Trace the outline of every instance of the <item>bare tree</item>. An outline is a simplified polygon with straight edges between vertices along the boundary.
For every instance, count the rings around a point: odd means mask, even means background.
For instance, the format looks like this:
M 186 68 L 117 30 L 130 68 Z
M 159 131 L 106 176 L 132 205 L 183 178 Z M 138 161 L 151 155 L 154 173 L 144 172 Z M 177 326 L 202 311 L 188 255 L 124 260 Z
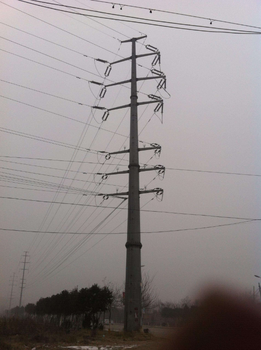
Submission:
M 158 297 L 153 287 L 153 284 L 154 276 L 152 277 L 147 273 L 143 273 L 142 276 L 141 294 L 142 300 L 142 308 L 147 310 L 149 309 L 153 309 L 156 305 L 158 301 Z
M 141 295 L 142 301 L 142 309 L 153 309 L 157 305 L 159 301 L 158 296 L 155 291 L 153 287 L 153 283 L 154 277 L 152 277 L 146 272 L 147 273 L 142 273 Z M 111 306 L 113 308 L 123 309 L 124 307 L 124 287 L 123 285 L 119 287 L 111 282 L 110 282 L 105 285 L 112 291 L 113 299 Z

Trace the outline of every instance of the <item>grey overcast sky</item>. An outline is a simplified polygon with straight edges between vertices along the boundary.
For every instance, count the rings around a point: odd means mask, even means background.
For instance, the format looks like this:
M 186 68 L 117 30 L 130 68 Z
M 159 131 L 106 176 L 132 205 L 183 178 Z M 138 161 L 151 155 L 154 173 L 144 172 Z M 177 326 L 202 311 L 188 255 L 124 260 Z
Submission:
M 162 202 L 152 194 L 141 195 L 142 269 L 152 277 L 155 290 L 162 301 L 178 301 L 187 296 L 193 298 L 199 289 L 208 283 L 225 283 L 249 292 L 257 282 L 253 274 L 261 274 L 260 253 L 261 124 L 260 120 L 261 46 L 261 2 L 256 0 L 173 1 L 121 0 L 122 8 L 117 4 L 86 0 L 49 0 L 49 7 L 69 10 L 55 5 L 60 4 L 116 14 L 165 21 L 171 28 L 82 16 L 62 12 L 33 5 L 33 1 L 0 0 L 1 45 L 0 102 L 1 110 L 0 189 L 1 283 L 0 296 L 1 308 L 7 308 L 10 296 L 10 278 L 15 274 L 12 306 L 18 305 L 24 256 L 28 251 L 23 305 L 66 289 L 90 286 L 94 283 L 122 285 L 125 277 L 126 203 L 114 197 L 104 201 L 96 194 L 127 191 L 127 175 L 110 176 L 106 181 L 96 174 L 127 169 L 128 155 L 118 155 L 108 160 L 99 151 L 111 152 L 128 148 L 129 120 L 129 109 L 112 111 L 106 121 L 102 121 L 102 111 L 92 109 L 91 105 L 111 108 L 129 103 L 129 84 L 108 88 L 105 98 L 99 99 L 100 86 L 89 81 L 109 83 L 128 79 L 130 75 L 130 62 L 114 65 L 109 77 L 103 78 L 107 66 L 96 58 L 111 62 L 130 55 L 130 44 L 121 44 L 122 40 L 146 34 L 147 38 L 136 44 L 139 54 L 150 52 L 145 48 L 148 43 L 161 51 L 161 64 L 154 67 L 165 72 L 167 79 L 167 91 L 157 89 L 157 81 L 139 82 L 139 101 L 147 101 L 149 93 L 164 97 L 164 114 L 154 113 L 153 105 L 139 107 L 139 130 L 140 148 L 156 142 L 162 146 L 161 158 L 155 157 L 152 151 L 140 152 L 141 166 L 165 165 L 167 171 L 163 180 L 155 171 L 140 173 L 140 187 L 149 189 L 159 187 L 165 189 Z M 151 76 L 151 58 L 143 58 L 139 60 L 138 76 Z M 73 12 L 103 15 L 73 8 Z M 152 13 L 141 7 L 154 9 Z

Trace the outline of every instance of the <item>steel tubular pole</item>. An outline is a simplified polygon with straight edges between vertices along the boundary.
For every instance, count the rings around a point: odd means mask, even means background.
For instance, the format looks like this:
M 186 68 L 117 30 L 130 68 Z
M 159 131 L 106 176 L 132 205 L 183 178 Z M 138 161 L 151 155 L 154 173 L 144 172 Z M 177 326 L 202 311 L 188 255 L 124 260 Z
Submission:
M 141 246 L 142 248 L 140 237 L 140 210 L 139 187 L 139 160 L 138 137 L 138 106 L 137 102 L 138 98 L 137 93 L 136 51 L 136 38 L 131 39 L 132 45 L 132 56 L 131 87 L 131 92 L 130 131 L 130 142 L 129 165 L 129 186 L 128 209 L 127 239 L 126 248 L 126 264 L 125 299 L 124 327 L 125 331 L 140 331 L 142 311 L 141 308 Z

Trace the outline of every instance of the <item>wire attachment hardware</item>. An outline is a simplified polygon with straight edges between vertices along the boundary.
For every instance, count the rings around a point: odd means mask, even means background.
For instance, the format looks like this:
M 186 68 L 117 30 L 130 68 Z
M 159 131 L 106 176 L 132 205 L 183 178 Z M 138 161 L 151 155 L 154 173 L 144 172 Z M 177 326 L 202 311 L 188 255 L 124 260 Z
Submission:
M 158 201 L 162 201 L 163 200 L 163 196 L 164 192 L 163 189 L 159 188 L 154 189 L 156 190 L 156 198 Z

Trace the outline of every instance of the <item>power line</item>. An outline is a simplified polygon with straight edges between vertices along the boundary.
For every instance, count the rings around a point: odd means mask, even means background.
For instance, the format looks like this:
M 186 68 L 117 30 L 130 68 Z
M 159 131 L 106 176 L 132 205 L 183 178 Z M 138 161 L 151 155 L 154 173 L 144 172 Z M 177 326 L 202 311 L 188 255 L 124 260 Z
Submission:
M 56 190 L 46 189 L 48 190 L 33 188 L 29 188 L 13 186 L 1 185 L 0 186 L 0 187 L 4 188 L 8 188 L 21 190 L 32 191 L 49 192 L 49 193 L 56 192 Z M 75 194 L 79 192 L 77 192 L 69 191 L 69 194 Z M 61 193 L 64 193 L 61 191 L 66 191 L 66 189 L 60 189 Z M 33 187 L 32 185 L 29 186 Z
M 33 108 L 34 108 L 41 111 L 64 118 L 65 119 L 71 120 L 78 123 L 86 125 L 86 122 L 75 119 L 64 115 L 59 113 L 53 112 L 49 110 L 39 107 L 33 105 L 25 102 L 2 95 L 0 95 L 0 97 L 17 103 Z M 91 126 L 95 128 L 95 126 L 92 126 L 91 124 Z M 90 107 L 92 106 L 87 106 Z
M 215 174 L 229 175 L 244 176 L 257 177 L 261 177 L 261 175 L 260 174 L 242 173 L 236 172 L 218 171 L 205 170 L 195 169 L 190 169 L 174 168 L 170 168 L 166 167 L 167 170 L 177 171 L 188 172 L 206 173 Z
M 48 158 L 30 157 L 26 157 L 8 156 L 4 156 L 0 155 L 0 158 L 5 158 L 31 160 L 35 160 L 40 161 L 38 160 L 45 161 L 63 162 L 67 162 L 67 163 L 71 160 L 57 159 Z M 57 170 L 61 170 L 65 171 L 66 169 L 57 168 L 44 166 L 32 164 L 17 162 L 5 160 L 0 159 L 0 162 L 5 162 L 15 164 L 31 166 L 38 167 L 47 168 Z M 98 165 L 96 164 L 101 164 L 100 162 L 88 161 L 83 161 L 85 162 L 79 161 L 75 161 L 74 159 L 73 163 L 93 164 Z M 126 166 L 123 164 L 118 164 L 114 163 L 109 165 L 122 166 Z
M 46 278 L 56 270 L 65 262 L 76 252 L 77 252 L 90 237 L 86 236 L 88 237 L 85 237 L 73 247 L 70 251 L 65 253 L 58 262 L 53 265 L 55 266 L 52 266 L 50 271 L 45 273 L 46 274 L 42 277 L 45 278 Z M 87 235 L 93 235 L 99 228 L 115 211 L 125 200 L 125 198 L 118 206 L 107 215 L 106 216 L 102 221 L 97 224 L 95 228 L 91 230 L 91 232 Z M 52 260 L 43 268 L 40 273 L 44 271 L 48 265 Z
M 59 44 L 47 39 L 34 34 L 21 29 L 10 25 L 6 23 L 2 22 L 0 22 L 0 24 L 1 24 L 16 30 L 18 31 L 34 37 L 44 41 L 52 44 L 56 46 L 61 47 L 65 49 L 78 54 L 84 57 L 86 57 L 94 60 L 97 59 L 93 57 L 85 54 L 76 50 L 70 48 L 63 45 Z
M 59 72 L 75 78 L 89 82 L 89 80 L 82 77 L 78 76 L 75 75 L 62 70 L 48 65 L 34 60 L 28 58 L 11 52 L 3 49 L 1 48 L 0 50 L 4 52 L 12 55 L 26 60 L 30 62 L 32 62 L 45 67 Z
M 249 218 L 233 216 L 209 214 L 195 213 L 182 212 L 172 211 L 156 210 L 144 209 L 140 209 L 140 211 L 157 214 L 162 214 L 177 215 L 186 216 L 207 217 L 212 218 L 229 219 L 233 219 L 251 221 L 260 221 L 261 219 L 259 218 Z M 96 207 L 100 208 L 109 209 L 116 209 L 116 207 L 112 206 L 93 205 L 89 204 L 79 203 L 78 204 L 71 202 L 54 202 L 54 204 L 60 204 L 73 206 L 92 207 L 96 208 Z M 44 200 L 32 199 L 17 197 L 0 196 L 0 199 L 6 199 L 15 200 L 26 201 L 44 203 L 51 203 L 51 201 Z M 125 210 L 125 208 L 121 208 L 118 210 Z M 111 185 L 114 186 L 118 186 L 116 185 Z
M 59 185 L 58 183 L 54 183 L 42 180 L 39 180 L 27 177 L 19 176 L 13 176 L 7 173 L 7 175 L 2 175 L 0 174 L 1 181 L 8 182 L 12 182 L 20 184 L 27 185 L 32 187 L 37 186 L 35 187 L 53 188 L 57 189 L 61 188 L 63 190 L 71 191 L 83 194 L 87 193 L 87 190 L 80 189 L 75 187 L 63 185 Z
M 173 171 L 190 172 L 207 173 L 214 174 L 242 176 L 259 177 L 261 177 L 261 174 L 247 173 L 236 172 L 220 171 L 205 170 L 199 169 L 178 168 L 165 167 L 167 171 L 168 170 Z M 35 160 L 50 161 L 61 162 L 68 162 L 69 160 L 58 159 L 46 158 L 24 157 L 8 156 L 6 156 L 0 155 L 0 158 L 4 158 L 2 157 L 9 158 L 26 159 Z M 87 161 L 84 163 L 91 164 L 99 164 L 96 162 Z M 117 164 L 115 163 L 110 165 L 121 166 L 126 166 L 123 164 Z M 16 164 L 20 164 L 32 166 L 37 166 L 24 163 L 18 163 Z M 128 136 L 121 134 L 117 134 L 119 135 L 126 138 Z M 113 131 L 102 129 L 108 132 L 114 133 Z M 58 170 L 58 169 L 50 167 L 50 169 L 54 169 Z M 73 161 L 76 163 L 82 161 Z M 64 169 L 59 169 L 60 170 L 66 170 Z M 17 162 L 13 162 L 11 163 L 15 163 Z M 148 163 L 147 161 L 145 164 Z
M 91 150 L 90 149 L 77 146 L 63 142 L 58 141 L 46 138 L 41 137 L 31 134 L 29 134 L 17 131 L 10 129 L 0 127 L 0 131 L 17 136 L 23 137 L 34 140 L 51 144 L 55 145 L 72 149 L 79 151 L 88 152 L 96 154 L 96 152 L 94 152 Z
M 23 0 L 18 0 L 21 2 L 60 12 L 68 13 L 72 13 L 78 15 L 89 17 L 99 18 L 104 19 L 116 21 L 120 21 L 147 25 L 167 28 L 185 30 L 190 31 L 201 32 L 231 34 L 261 34 L 261 32 L 251 31 L 246 31 L 234 29 L 221 28 L 189 24 L 166 21 L 154 20 L 150 19 L 124 15 L 109 13 L 101 11 L 90 10 L 83 8 L 76 8 L 86 11 L 96 12 L 102 14 L 127 18 L 132 18 L 137 20 L 124 19 L 120 18 L 104 17 L 97 15 L 87 14 L 76 12 L 69 11 L 65 10 L 59 8 L 59 9 L 47 6 L 41 5 L 39 3 L 47 4 L 51 4 L 53 6 L 58 4 L 49 3 L 42 1 L 34 0 L 34 2 L 30 2 Z M 64 5 L 58 5 L 68 8 L 73 8 L 75 7 Z M 209 28 L 207 29 L 194 29 L 196 28 Z M 176 27 L 179 26 L 184 26 L 182 27 Z
M 78 105 L 82 105 L 84 106 L 91 107 L 91 106 L 82 102 L 80 102 L 63 97 L 59 96 L 46 92 L 38 90 L 34 88 L 30 88 L 30 87 L 19 84 L 12 82 L 6 80 L 0 79 L 0 81 L 5 83 L 8 84 L 16 86 L 20 88 L 26 89 L 32 91 L 46 95 L 52 97 L 63 100 L 65 101 L 74 103 Z M 23 103 L 23 102 L 15 100 L 16 102 Z M 0 96 L 6 98 L 8 97 Z M 33 105 L 28 105 L 31 106 Z M 74 118 L 73 120 L 75 120 Z
M 97 31 L 118 41 L 119 41 L 119 39 L 105 32 L 100 30 L 100 29 L 93 27 L 86 23 L 78 20 L 71 16 L 67 16 L 73 19 L 78 22 L 90 27 Z M 102 26 L 123 36 L 127 38 L 129 38 L 128 36 L 112 28 L 111 27 L 101 23 L 99 21 L 92 19 L 91 20 L 96 23 L 97 23 Z M 61 4 L 58 1 L 52 0 L 58 4 Z
M 206 17 L 193 15 L 177 12 L 172 11 L 146 7 L 138 6 L 127 4 L 122 4 L 114 2 L 110 2 L 101 0 L 88 0 L 94 2 L 109 4 L 112 5 L 116 5 L 124 7 L 134 8 L 141 9 L 148 11 L 171 14 L 188 17 L 192 18 L 201 19 L 209 21 L 222 23 L 235 25 L 240 26 L 248 27 L 252 28 L 261 29 L 261 27 L 260 26 L 256 26 L 244 24 L 236 22 L 222 20 L 211 17 Z
M 2 95 L 0 95 L 0 97 L 17 103 L 36 109 L 47 113 L 55 115 L 59 117 L 73 121 L 81 124 L 88 125 L 93 128 L 108 132 L 109 133 L 115 134 L 122 137 L 126 138 L 127 136 L 123 134 L 104 128 L 100 126 L 98 126 L 91 124 L 87 124 L 86 122 L 76 119 L 66 116 L 60 113 L 58 113 L 39 107 L 22 101 L 15 99 Z M 90 107 L 92 106 L 80 103 L 78 104 L 83 105 Z M 39 91 L 38 91 L 36 92 L 41 92 Z M 1 82 L 1 78 L 0 80 Z
M 261 220 L 261 219 L 252 219 L 250 220 L 246 220 L 239 222 L 228 223 L 226 224 L 213 225 L 198 227 L 187 228 L 175 229 L 164 230 L 146 231 L 141 231 L 141 233 L 146 234 L 155 234 L 172 233 L 177 232 L 192 231 L 210 229 L 230 226 L 239 225 L 252 222 L 260 222 Z M 51 231 L 45 232 L 47 231 L 31 230 L 14 229 L 6 228 L 0 228 L 1 231 L 15 232 L 28 233 L 37 233 L 67 235 L 88 235 L 91 233 L 83 232 L 82 233 L 76 232 L 63 232 L 63 233 L 55 231 Z M 111 232 L 110 234 L 114 235 L 115 234 L 126 234 L 126 232 Z M 97 232 L 95 234 L 107 235 L 109 233 L 105 233 Z
M 64 177 L 52 174 L 48 174 L 33 172 L 24 170 L 16 169 L 11 168 L 3 167 L 0 166 L 0 169 L 10 170 L 12 171 L 25 173 L 30 174 L 38 175 L 42 176 L 46 176 L 56 178 L 62 178 Z M 78 179 L 74 179 L 75 181 L 86 182 L 85 180 Z M 90 172 L 86 172 L 86 174 L 90 174 L 94 175 L 97 173 Z M 78 171 L 68 170 L 68 172 L 70 171 L 76 173 L 78 173 Z M 72 178 L 64 178 L 67 180 L 72 180 Z M 63 169 L 64 172 L 67 169 Z
M 86 72 L 95 76 L 99 77 L 99 75 L 95 73 L 89 71 L 85 69 L 70 63 L 63 60 L 57 58 L 53 56 L 27 46 L 7 38 L 0 36 L 0 39 L 8 41 L 27 49 L 42 55 L 46 57 L 50 58 L 64 64 L 68 65 L 68 66 L 76 68 L 82 71 Z
M 75 37 L 86 42 L 95 46 L 110 53 L 114 54 L 114 52 L 107 49 L 101 46 L 86 39 L 70 32 L 69 31 L 59 27 L 58 26 L 41 19 L 35 16 L 14 7 L 5 3 L 2 1 L 0 1 L 0 3 L 26 15 L 35 19 L 39 21 L 55 28 L 59 30 Z M 20 0 L 19 0 L 20 2 L 22 1 Z
M 0 162 L 5 162 L 13 164 L 29 166 L 30 167 L 35 167 L 40 168 L 53 170 L 58 171 L 66 171 L 66 169 L 57 168 L 53 167 L 47 166 L 38 165 L 25 163 L 15 162 L 3 160 L 0 159 Z M 39 175 L 45 175 L 41 173 L 29 172 L 24 170 L 11 168 L 3 167 L 0 166 L 0 169 L 2 169 L 14 171 L 26 172 Z M 98 173 L 94 172 L 84 172 L 81 174 L 91 174 L 95 175 Z M 76 170 L 68 170 L 68 172 L 78 173 L 78 171 Z M 45 176 L 54 176 L 49 174 L 48 174 Z M 93 163 L 96 164 L 98 163 Z

